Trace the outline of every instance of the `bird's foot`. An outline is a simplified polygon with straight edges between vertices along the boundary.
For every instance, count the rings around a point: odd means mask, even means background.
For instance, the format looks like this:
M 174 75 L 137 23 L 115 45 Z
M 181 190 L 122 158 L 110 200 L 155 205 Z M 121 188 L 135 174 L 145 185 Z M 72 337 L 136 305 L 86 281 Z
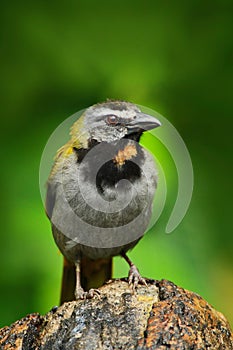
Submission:
M 142 284 L 146 286 L 147 286 L 146 280 L 142 277 L 141 276 L 137 268 L 133 263 L 130 267 L 129 273 L 128 276 L 128 282 L 131 287 L 132 285 L 133 290 L 135 290 L 137 288 L 138 284 Z
M 88 291 L 84 291 L 83 288 L 79 287 L 81 288 L 76 289 L 75 292 L 75 296 L 76 300 L 82 299 L 83 300 L 90 299 L 94 297 L 95 296 L 101 297 L 100 296 L 100 291 L 97 289 L 91 289 Z

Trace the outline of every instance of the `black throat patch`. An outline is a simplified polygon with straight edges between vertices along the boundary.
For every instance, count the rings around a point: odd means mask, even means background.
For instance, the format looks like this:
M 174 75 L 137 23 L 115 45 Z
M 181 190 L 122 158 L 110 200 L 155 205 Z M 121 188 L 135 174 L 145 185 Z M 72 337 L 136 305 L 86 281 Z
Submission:
M 136 142 L 131 141 L 127 137 L 118 141 L 112 143 L 98 142 L 94 140 L 89 141 L 89 145 L 88 149 L 79 149 L 75 148 L 75 152 L 77 153 L 77 163 L 80 164 L 84 161 L 85 177 L 86 181 L 90 181 L 90 180 L 96 172 L 95 180 L 97 188 L 100 193 L 103 193 L 106 188 L 113 187 L 121 180 L 125 179 L 130 181 L 132 183 L 141 177 L 141 166 L 144 161 L 144 154 L 141 146 Z

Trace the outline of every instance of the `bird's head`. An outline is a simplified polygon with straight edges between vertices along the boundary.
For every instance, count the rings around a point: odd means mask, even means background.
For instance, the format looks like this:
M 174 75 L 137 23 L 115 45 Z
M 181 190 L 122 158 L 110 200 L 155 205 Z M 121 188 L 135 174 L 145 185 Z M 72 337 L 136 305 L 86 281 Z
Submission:
M 79 147 L 88 148 L 89 141 L 106 142 L 110 143 L 126 138 L 139 141 L 141 135 L 144 131 L 154 129 L 162 124 L 155 117 L 145 114 L 135 105 L 131 103 L 123 101 L 108 101 L 106 102 L 97 104 L 92 106 L 87 109 L 73 126 L 71 130 L 71 136 L 74 142 L 78 144 Z

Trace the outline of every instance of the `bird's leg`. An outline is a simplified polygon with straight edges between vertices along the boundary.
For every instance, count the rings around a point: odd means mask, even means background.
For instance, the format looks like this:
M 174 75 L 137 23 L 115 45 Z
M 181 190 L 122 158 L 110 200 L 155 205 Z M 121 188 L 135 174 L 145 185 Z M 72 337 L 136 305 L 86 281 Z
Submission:
M 75 264 L 76 270 L 76 279 L 75 296 L 76 300 L 81 299 L 87 299 L 92 298 L 96 295 L 99 296 L 100 292 L 96 289 L 91 289 L 88 291 L 84 291 L 84 290 L 81 285 L 81 280 L 80 271 L 81 273 L 80 266 L 81 266 L 80 259 L 78 259 Z
M 139 283 L 147 286 L 146 280 L 142 277 L 141 276 L 138 269 L 137 268 L 133 263 L 128 257 L 125 252 L 122 252 L 121 255 L 126 261 L 129 264 L 130 268 L 128 276 L 128 281 L 129 285 L 132 285 L 133 289 L 134 290 L 135 290 Z
M 80 270 L 80 259 L 78 259 L 75 264 L 76 270 L 76 282 L 75 291 L 74 295 L 75 293 L 75 298 L 78 299 L 84 299 L 85 297 L 85 293 L 81 285 Z

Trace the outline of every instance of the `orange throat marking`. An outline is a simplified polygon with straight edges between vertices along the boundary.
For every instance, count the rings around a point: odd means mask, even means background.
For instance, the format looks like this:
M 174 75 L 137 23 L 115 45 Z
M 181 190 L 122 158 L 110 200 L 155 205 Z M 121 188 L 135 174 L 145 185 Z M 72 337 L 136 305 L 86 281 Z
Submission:
M 119 150 L 117 154 L 113 159 L 113 162 L 120 166 L 124 165 L 126 160 L 130 160 L 131 159 L 137 155 L 137 151 L 135 145 L 133 144 L 128 144 L 123 150 Z

